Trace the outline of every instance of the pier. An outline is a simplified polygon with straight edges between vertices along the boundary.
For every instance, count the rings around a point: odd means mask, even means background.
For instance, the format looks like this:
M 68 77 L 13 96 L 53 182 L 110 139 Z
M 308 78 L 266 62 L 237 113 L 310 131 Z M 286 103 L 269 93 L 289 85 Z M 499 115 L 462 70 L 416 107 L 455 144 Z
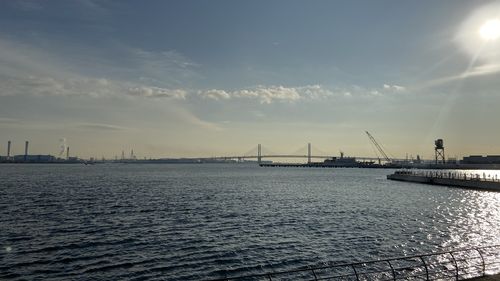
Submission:
M 387 179 L 392 180 L 412 182 L 456 187 L 489 190 L 500 191 L 500 179 L 496 176 L 485 175 L 486 173 L 481 174 L 451 171 L 447 172 L 441 171 L 419 171 L 401 170 L 387 176 Z
M 372 162 L 365 162 L 343 163 L 331 164 L 320 162 L 314 162 L 310 163 L 262 163 L 258 165 L 261 167 L 275 167 L 298 168 L 394 168 L 392 169 L 402 168 L 402 166 L 390 165 L 384 165 L 376 164 Z

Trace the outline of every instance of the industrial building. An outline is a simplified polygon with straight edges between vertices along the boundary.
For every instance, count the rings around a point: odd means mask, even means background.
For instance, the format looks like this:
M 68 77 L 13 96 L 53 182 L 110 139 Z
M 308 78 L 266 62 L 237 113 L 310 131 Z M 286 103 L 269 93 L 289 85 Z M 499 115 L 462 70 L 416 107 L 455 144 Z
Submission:
M 500 164 L 500 155 L 488 155 L 484 157 L 481 155 L 470 155 L 472 156 L 463 157 L 463 160 L 460 162 L 463 164 Z
M 55 156 L 51 155 L 29 155 L 29 141 L 25 141 L 24 150 L 24 154 L 11 156 L 12 141 L 8 141 L 7 146 L 7 156 L 0 156 L 0 163 L 82 163 L 82 160 L 76 157 L 70 157 L 69 151 L 69 147 L 66 148 L 66 158 L 59 158 Z
M 54 156 L 50 155 L 16 155 L 13 157 L 13 161 L 16 162 L 22 162 L 41 163 L 54 162 L 58 159 Z

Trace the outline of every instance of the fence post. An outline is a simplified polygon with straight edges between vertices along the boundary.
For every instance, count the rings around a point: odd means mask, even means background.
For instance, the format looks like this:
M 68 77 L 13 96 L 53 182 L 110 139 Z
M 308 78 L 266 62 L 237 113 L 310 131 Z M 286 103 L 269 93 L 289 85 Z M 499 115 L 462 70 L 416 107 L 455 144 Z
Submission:
M 450 254 L 453 259 L 456 269 L 456 280 L 458 281 L 459 279 L 459 270 L 457 262 L 453 254 L 453 252 L 448 253 Z
M 387 261 L 391 269 L 393 276 L 393 280 L 396 281 L 396 278 L 395 271 L 389 259 L 388 261 Z
M 476 248 L 475 249 L 479 254 L 481 258 L 482 262 L 483 276 L 487 275 L 486 274 L 485 269 L 485 261 L 483 256 L 480 250 Z
M 355 264 L 351 264 L 352 269 L 353 268 L 356 278 L 357 281 L 359 281 L 359 277 L 354 265 Z
M 428 268 L 425 261 L 421 255 L 420 258 L 425 268 L 426 272 L 426 280 L 429 281 L 429 273 Z

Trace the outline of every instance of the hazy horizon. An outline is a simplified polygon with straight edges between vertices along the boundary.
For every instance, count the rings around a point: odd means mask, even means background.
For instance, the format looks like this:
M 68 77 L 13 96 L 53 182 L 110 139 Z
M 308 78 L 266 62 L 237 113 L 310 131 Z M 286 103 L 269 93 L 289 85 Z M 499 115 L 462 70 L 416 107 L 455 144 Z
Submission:
M 275 153 L 292 153 L 310 143 L 320 151 L 336 155 L 341 151 L 353 156 L 376 156 L 365 131 L 370 131 L 391 155 L 402 158 L 409 155 L 433 158 L 433 140 L 443 138 L 447 156 L 460 158 L 469 155 L 500 155 L 500 132 L 496 127 L 500 114 L 500 1 L 255 1 L 100 1 L 88 0 L 66 1 L 23 1 L 0 2 L 0 155 L 6 155 L 7 141 L 12 140 L 12 154 L 23 154 L 25 141 L 30 140 L 30 154 L 59 154 L 61 139 L 65 139 L 73 156 L 114 158 L 133 149 L 137 157 L 186 157 L 243 154 L 260 144 Z

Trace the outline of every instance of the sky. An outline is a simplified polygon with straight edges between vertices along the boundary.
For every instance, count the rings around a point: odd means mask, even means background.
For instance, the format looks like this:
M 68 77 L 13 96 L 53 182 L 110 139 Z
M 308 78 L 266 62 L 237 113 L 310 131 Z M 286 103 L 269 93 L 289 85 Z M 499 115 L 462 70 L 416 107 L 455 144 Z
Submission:
M 6 155 L 7 140 L 13 141 L 13 154 L 23 154 L 24 140 L 30 140 L 30 154 L 59 154 L 62 139 L 70 147 L 72 156 L 113 158 L 133 149 L 137 157 L 183 157 L 251 154 L 260 142 L 267 152 L 305 154 L 307 143 L 312 143 L 313 154 L 364 156 L 376 157 L 376 153 L 364 131 L 369 131 L 392 157 L 434 157 L 434 139 L 443 138 L 447 157 L 460 157 L 470 155 L 500 155 L 500 109 L 500 1 L 407 1 L 385 0 L 321 1 L 270 0 L 158 1 L 57 0 L 45 1 L 0 1 L 0 155 Z

